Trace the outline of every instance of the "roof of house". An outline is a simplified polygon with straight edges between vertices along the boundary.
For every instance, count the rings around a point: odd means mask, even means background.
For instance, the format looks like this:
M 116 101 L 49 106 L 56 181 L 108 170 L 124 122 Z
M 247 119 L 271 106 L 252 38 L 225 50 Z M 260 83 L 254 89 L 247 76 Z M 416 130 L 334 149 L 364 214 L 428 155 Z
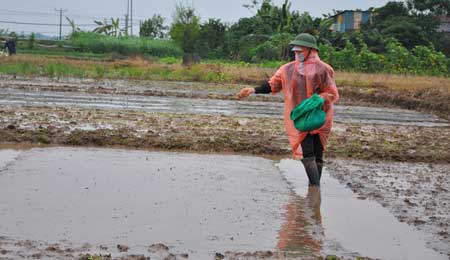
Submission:
M 373 12 L 369 10 L 362 11 L 364 10 L 342 10 L 344 11 L 340 11 L 332 16 L 329 17 L 332 18 L 347 12 Z

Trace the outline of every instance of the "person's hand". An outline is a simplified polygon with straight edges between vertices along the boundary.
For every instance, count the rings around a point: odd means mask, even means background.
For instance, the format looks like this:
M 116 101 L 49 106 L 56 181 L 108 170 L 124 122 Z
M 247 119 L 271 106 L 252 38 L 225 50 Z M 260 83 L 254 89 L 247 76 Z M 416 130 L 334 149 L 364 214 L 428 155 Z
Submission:
M 247 87 L 249 88 L 244 88 L 239 91 L 236 96 L 240 99 L 245 98 L 249 96 L 254 93 L 255 93 L 255 88 Z

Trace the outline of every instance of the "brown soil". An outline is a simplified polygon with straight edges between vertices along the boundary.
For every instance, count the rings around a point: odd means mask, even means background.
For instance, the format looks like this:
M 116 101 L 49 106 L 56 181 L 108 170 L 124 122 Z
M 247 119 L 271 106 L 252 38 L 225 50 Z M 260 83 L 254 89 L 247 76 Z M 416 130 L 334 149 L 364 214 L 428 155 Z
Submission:
M 450 119 L 450 93 L 448 89 L 444 88 L 434 88 L 415 90 L 403 90 L 399 91 L 382 85 L 379 85 L 368 88 L 362 88 L 351 86 L 341 86 L 339 89 L 341 96 L 345 97 L 346 103 L 361 102 L 368 102 L 379 105 L 388 106 L 394 106 L 406 109 L 430 112 L 434 113 L 444 118 Z
M 0 139 L 2 143 L 29 143 L 49 145 L 100 146 L 120 146 L 133 148 L 179 150 L 202 152 L 230 152 L 277 157 L 290 155 L 290 150 L 281 119 L 231 117 L 219 116 L 148 113 L 136 111 L 116 111 L 51 108 L 4 108 L 0 109 L 1 120 L 0 127 Z M 348 124 L 336 123 L 326 155 L 330 157 L 422 162 L 450 162 L 450 132 L 447 127 L 395 126 Z

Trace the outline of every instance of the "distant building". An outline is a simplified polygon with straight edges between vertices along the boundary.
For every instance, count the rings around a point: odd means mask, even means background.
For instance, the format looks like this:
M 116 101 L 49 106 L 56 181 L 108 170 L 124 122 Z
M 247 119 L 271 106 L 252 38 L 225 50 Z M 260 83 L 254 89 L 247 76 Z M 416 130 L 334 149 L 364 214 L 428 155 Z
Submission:
M 344 33 L 345 32 L 351 32 L 359 30 L 361 27 L 361 25 L 371 21 L 372 17 L 372 11 L 345 10 L 345 11 L 340 12 L 335 15 L 331 17 L 334 21 L 333 25 L 330 27 L 331 31 L 340 32 Z
M 440 19 L 440 25 L 438 29 L 439 32 L 444 32 L 448 34 L 450 34 L 450 16 L 441 16 Z

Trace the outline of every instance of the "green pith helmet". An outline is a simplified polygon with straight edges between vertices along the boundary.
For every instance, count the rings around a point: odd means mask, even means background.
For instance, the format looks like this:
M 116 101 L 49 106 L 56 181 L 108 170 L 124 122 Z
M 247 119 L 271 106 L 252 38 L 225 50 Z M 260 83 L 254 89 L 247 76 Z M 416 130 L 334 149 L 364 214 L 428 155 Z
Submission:
M 297 35 L 294 40 L 290 42 L 290 45 L 298 46 L 302 46 L 319 50 L 318 45 L 317 47 L 317 42 L 316 38 L 312 35 L 307 33 L 302 33 L 298 35 Z

